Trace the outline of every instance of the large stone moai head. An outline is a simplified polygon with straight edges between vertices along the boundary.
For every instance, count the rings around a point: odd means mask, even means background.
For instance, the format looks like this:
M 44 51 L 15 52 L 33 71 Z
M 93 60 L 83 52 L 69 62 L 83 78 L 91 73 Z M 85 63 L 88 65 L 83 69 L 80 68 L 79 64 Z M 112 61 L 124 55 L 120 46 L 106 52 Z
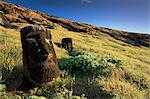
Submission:
M 63 48 L 64 48 L 68 51 L 72 51 L 73 50 L 72 39 L 70 38 L 63 38 L 62 40 L 62 44 L 61 44 Z
M 59 74 L 61 73 L 58 67 L 58 65 L 55 52 L 53 46 L 51 39 L 51 34 L 42 26 L 28 26 L 21 29 L 21 39 L 23 51 L 23 63 L 25 71 L 25 76 L 27 76 L 31 82 L 32 83 L 40 83 L 48 82 L 53 80 L 53 78 L 56 78 L 61 75 Z

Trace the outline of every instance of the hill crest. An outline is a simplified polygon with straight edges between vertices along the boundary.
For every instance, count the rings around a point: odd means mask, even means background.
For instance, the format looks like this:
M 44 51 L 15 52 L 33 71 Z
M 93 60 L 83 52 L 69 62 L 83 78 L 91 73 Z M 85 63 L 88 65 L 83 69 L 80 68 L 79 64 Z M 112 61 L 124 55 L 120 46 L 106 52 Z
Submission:
M 68 30 L 68 31 L 72 31 L 76 32 L 85 33 L 91 35 L 97 36 L 98 37 L 104 35 L 108 35 L 114 38 L 115 39 L 119 40 L 132 45 L 135 46 L 141 47 L 142 46 L 146 47 L 150 47 L 150 35 L 148 34 L 133 33 L 131 32 L 122 31 L 108 28 L 100 27 L 93 26 L 89 24 L 79 22 L 75 22 L 70 20 L 65 19 L 54 16 L 49 15 L 41 13 L 42 12 L 34 11 L 30 10 L 17 5 L 12 4 L 4 2 L 0 2 L 0 25 L 6 27 L 8 26 L 6 25 L 11 25 L 13 28 L 18 29 L 18 30 L 26 25 L 35 24 L 42 25 L 47 28 L 50 29 L 51 29 L 54 24 L 54 23 L 59 25 Z

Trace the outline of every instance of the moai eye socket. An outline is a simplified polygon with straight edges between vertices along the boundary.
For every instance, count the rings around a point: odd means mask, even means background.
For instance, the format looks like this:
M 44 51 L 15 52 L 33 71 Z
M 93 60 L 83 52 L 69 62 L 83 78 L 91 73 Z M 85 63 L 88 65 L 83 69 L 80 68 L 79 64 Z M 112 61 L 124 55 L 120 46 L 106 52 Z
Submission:
M 34 38 L 26 38 L 26 42 L 30 44 L 35 44 L 35 46 L 38 46 L 37 40 Z
M 40 45 L 40 44 L 36 38 L 28 38 L 30 37 L 26 38 L 26 41 L 29 45 L 28 46 L 33 48 L 30 50 L 34 50 L 35 53 L 40 53 L 42 50 L 39 45 Z

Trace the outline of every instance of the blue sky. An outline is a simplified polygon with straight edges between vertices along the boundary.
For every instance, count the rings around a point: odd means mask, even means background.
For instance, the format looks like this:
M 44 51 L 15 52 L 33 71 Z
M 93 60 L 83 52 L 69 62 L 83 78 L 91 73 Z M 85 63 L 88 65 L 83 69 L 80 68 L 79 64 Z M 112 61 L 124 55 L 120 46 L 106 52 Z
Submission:
M 20 5 L 24 7 L 28 8 L 32 10 L 36 10 L 47 14 L 56 16 L 72 20 L 74 21 L 88 23 L 97 26 L 107 27 L 110 28 L 135 32 L 150 33 L 150 7 L 150 0 L 6 0 L 4 1 Z

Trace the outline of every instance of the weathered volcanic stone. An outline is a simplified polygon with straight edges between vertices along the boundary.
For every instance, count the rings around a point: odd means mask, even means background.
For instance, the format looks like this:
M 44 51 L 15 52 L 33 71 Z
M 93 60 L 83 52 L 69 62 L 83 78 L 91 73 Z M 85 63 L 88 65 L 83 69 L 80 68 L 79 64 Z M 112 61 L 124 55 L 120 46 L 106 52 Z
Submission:
M 21 39 L 23 51 L 23 62 L 25 73 L 25 77 L 29 79 L 30 82 L 34 85 L 42 84 L 43 83 L 52 81 L 53 79 L 58 77 L 59 75 L 60 77 L 61 71 L 59 70 L 58 63 L 56 57 L 56 56 L 51 39 L 51 35 L 44 27 L 40 26 L 35 26 L 36 25 L 32 26 L 28 26 L 21 29 Z
M 72 51 L 73 49 L 72 39 L 70 38 L 63 38 L 62 41 L 62 47 L 66 49 L 68 51 Z

